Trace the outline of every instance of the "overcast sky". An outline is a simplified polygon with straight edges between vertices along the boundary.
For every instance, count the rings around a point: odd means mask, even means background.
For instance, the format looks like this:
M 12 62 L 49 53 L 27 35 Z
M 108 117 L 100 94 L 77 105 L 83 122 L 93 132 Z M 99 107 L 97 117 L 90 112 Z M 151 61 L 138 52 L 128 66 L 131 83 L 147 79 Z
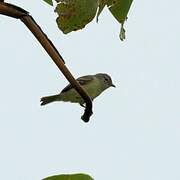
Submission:
M 180 21 L 179 0 L 171 2 L 166 0 L 134 1 L 128 16 L 128 20 L 125 25 L 127 38 L 123 43 L 118 38 L 120 26 L 106 8 L 102 13 L 98 24 L 94 21 L 87 25 L 85 29 L 65 35 L 59 31 L 55 22 L 56 15 L 51 7 L 39 0 L 26 1 L 22 0 L 11 0 L 10 2 L 16 4 L 29 11 L 56 46 L 64 58 L 68 67 L 75 77 L 102 72 L 110 74 L 117 88 L 110 88 L 95 100 L 93 106 L 94 113 L 89 123 L 85 124 L 80 118 L 83 112 L 83 108 L 75 104 L 57 102 L 41 108 L 39 100 L 43 96 L 59 93 L 63 87 L 67 85 L 67 81 L 37 41 L 21 21 L 6 17 L 0 16 L 0 111 L 0 179 L 7 180 L 38 180 L 54 174 L 83 172 L 91 175 L 96 180 L 180 180 L 180 79 Z

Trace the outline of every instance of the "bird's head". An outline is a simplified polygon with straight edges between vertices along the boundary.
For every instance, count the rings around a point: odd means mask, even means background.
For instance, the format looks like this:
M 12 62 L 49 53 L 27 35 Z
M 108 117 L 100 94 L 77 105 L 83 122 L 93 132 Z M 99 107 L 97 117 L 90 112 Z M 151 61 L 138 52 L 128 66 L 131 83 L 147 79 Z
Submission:
M 115 86 L 112 81 L 111 77 L 107 74 L 103 73 L 99 73 L 95 75 L 102 83 L 103 87 L 103 89 L 106 89 L 110 87 L 115 87 Z

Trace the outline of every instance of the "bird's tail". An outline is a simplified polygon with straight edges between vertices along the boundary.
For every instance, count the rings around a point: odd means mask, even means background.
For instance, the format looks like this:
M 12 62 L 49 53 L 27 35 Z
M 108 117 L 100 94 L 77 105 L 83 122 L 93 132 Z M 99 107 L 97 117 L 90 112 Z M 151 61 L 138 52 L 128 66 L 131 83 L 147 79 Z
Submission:
M 58 100 L 59 95 L 54 95 L 50 96 L 42 97 L 40 101 L 41 103 L 41 105 L 45 105 Z

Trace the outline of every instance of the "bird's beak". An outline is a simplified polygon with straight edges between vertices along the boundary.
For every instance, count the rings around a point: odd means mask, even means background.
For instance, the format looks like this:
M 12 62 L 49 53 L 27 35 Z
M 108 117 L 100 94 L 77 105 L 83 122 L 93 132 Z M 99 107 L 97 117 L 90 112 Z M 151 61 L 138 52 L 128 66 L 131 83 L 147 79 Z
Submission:
M 113 84 L 110 86 L 115 87 L 117 87 Z

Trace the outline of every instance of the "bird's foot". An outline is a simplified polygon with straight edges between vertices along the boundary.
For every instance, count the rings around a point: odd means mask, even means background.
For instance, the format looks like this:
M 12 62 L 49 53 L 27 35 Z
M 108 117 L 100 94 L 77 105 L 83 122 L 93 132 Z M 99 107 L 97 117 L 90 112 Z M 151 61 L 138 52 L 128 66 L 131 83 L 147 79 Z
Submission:
M 85 108 L 86 107 L 85 104 L 81 103 L 80 102 L 80 106 L 84 107 Z

